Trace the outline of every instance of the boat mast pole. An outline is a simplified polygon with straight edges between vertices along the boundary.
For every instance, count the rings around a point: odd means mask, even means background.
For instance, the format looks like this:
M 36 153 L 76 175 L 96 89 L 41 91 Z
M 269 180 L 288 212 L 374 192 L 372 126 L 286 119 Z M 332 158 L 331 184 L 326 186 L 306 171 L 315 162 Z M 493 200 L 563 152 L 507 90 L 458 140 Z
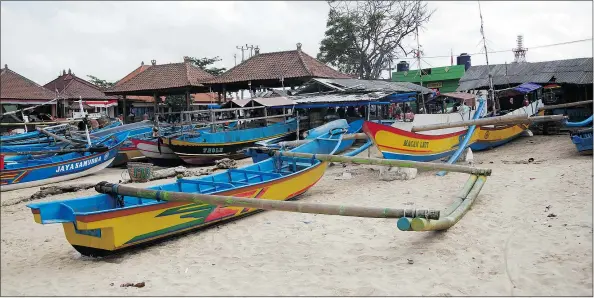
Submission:
M 88 121 L 83 121 L 83 122 L 85 126 L 85 132 L 87 140 L 88 146 L 90 147 L 92 146 L 91 142 L 88 128 L 87 123 Z M 81 112 L 82 117 L 83 115 L 83 119 L 87 116 L 83 109 L 82 98 L 83 97 L 79 96 L 79 105 Z M 86 119 L 88 120 L 88 118 Z
M 486 45 L 486 41 L 484 33 L 484 27 L 482 13 L 480 3 L 480 1 L 477 1 L 479 6 L 479 14 L 481 22 L 480 32 L 482 36 L 483 42 L 484 52 L 485 50 L 486 63 L 488 70 L 489 89 L 487 99 L 488 97 L 487 106 L 488 106 L 489 101 L 491 101 L 493 105 L 493 115 L 496 115 L 496 107 L 494 95 L 493 84 L 493 80 L 490 67 L 489 64 L 488 57 L 488 53 Z
M 419 17 L 420 5 L 420 1 L 416 4 L 418 5 L 417 10 L 417 20 L 416 29 L 417 49 L 417 61 L 419 69 L 420 82 L 420 86 L 423 87 L 422 71 L 421 64 L 421 55 L 420 48 L 419 33 L 419 29 L 418 29 L 420 25 L 418 21 Z M 427 113 L 425 106 L 424 96 L 422 90 L 420 93 L 423 109 L 423 113 Z M 417 111 L 418 113 L 418 108 Z

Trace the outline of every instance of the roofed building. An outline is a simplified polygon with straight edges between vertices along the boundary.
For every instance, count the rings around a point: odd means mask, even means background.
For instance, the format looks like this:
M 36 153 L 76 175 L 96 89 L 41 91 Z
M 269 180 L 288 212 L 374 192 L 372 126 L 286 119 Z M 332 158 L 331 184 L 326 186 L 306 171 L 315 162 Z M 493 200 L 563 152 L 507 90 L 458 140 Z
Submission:
M 80 113 L 78 102 L 81 98 L 84 104 L 83 107 L 88 112 L 99 112 L 111 117 L 115 117 L 115 110 L 118 104 L 116 96 L 106 96 L 101 88 L 77 76 L 69 69 L 67 73 L 64 69 L 60 76 L 44 85 L 44 87 L 57 93 L 60 98 L 60 102 L 58 108 L 58 114 L 61 117 L 73 117 L 76 113 Z
M 180 63 L 173 63 L 157 65 L 156 60 L 152 60 L 150 66 L 145 67 L 142 66 L 128 75 L 114 86 L 105 91 L 105 94 L 122 96 L 123 114 L 127 114 L 127 112 L 130 108 L 127 102 L 127 96 L 135 96 L 131 99 L 134 101 L 145 99 L 147 95 L 152 97 L 153 108 L 145 112 L 152 117 L 159 108 L 159 99 L 163 100 L 163 96 L 168 95 L 185 95 L 186 101 L 186 107 L 190 109 L 190 94 L 195 93 L 208 92 L 209 88 L 202 84 L 202 83 L 215 77 L 207 72 L 191 64 L 189 58 L 184 56 L 184 62 Z
M 53 92 L 45 88 L 31 80 L 9 69 L 6 64 L 0 73 L 1 82 L 0 87 L 0 105 L 2 114 L 15 111 L 30 106 L 46 104 L 35 109 L 37 112 L 49 114 L 55 117 L 57 113 L 56 112 L 57 95 Z
M 250 90 L 254 93 L 259 89 L 285 87 L 293 88 L 301 85 L 313 78 L 351 78 L 351 76 L 337 71 L 300 50 L 302 45 L 298 42 L 296 50 L 265 53 L 259 53 L 259 49 L 256 49 L 255 55 L 246 60 L 217 77 L 205 82 L 205 84 L 211 86 L 213 91 L 225 93 L 228 92 L 235 92 L 241 90 Z
M 537 91 L 535 96 L 542 98 L 544 104 L 550 105 L 581 101 L 592 100 L 593 82 L 593 57 L 537 62 L 530 62 L 492 65 L 488 67 L 485 65 L 471 66 L 460 80 L 458 91 L 485 90 L 489 88 L 488 74 L 491 73 L 495 90 L 515 87 L 524 83 L 535 83 L 544 87 Z M 570 121 L 580 121 L 579 119 L 587 118 L 592 112 L 591 107 L 576 107 L 562 112 L 570 116 Z

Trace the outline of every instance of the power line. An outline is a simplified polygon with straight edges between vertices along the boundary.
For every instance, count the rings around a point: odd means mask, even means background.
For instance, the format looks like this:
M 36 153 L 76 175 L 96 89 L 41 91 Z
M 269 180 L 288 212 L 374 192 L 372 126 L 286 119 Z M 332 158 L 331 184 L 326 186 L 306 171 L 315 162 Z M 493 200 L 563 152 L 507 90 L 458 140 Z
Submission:
M 532 49 L 543 48 L 562 45 L 570 44 L 587 41 L 590 41 L 594 38 L 586 38 L 588 39 L 583 39 L 579 40 L 564 42 L 552 44 L 537 46 L 526 49 Z M 452 56 L 448 55 L 445 55 L 441 56 L 429 56 L 423 57 L 424 59 L 441 58 L 449 58 Z M 511 52 L 511 50 L 500 50 L 496 51 L 491 51 L 487 52 L 488 54 L 499 53 L 507 52 Z M 415 57 L 402 57 L 397 59 L 405 60 L 418 59 Z M 468 54 L 469 56 L 478 55 L 484 54 L 484 52 L 478 52 L 480 53 L 476 53 Z

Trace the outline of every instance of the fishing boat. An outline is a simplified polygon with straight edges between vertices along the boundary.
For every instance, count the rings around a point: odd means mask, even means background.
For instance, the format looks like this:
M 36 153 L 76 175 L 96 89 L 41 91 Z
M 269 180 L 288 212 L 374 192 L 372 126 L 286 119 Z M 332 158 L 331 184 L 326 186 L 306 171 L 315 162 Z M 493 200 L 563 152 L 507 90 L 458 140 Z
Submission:
M 86 152 L 74 152 L 50 156 L 21 156 L 16 159 L 3 159 L 3 166 L 0 170 L 1 181 L 0 186 L 0 191 L 7 191 L 59 182 L 89 175 L 99 171 L 105 168 L 112 162 L 120 148 L 128 136 L 128 132 L 122 132 L 116 134 L 111 137 L 106 137 L 102 143 L 96 143 Z
M 570 136 L 572 141 L 576 147 L 578 152 L 585 155 L 592 154 L 593 150 L 593 129 L 591 126 L 590 128 L 573 131 L 570 132 Z
M 87 197 L 57 201 L 29 204 L 36 222 L 42 224 L 62 223 L 67 241 L 80 253 L 87 256 L 102 256 L 128 248 L 231 220 L 257 212 L 260 209 L 237 207 L 223 207 L 214 205 L 183 202 L 162 201 L 128 196 L 116 197 L 106 194 L 100 194 Z M 176 191 L 190 193 L 210 194 L 271 200 L 287 200 L 295 198 L 309 189 L 323 176 L 327 163 L 311 158 L 296 158 L 279 156 L 250 165 L 206 176 L 191 178 L 179 178 L 176 182 L 153 186 L 148 189 L 167 191 Z M 332 154 L 335 149 L 336 142 L 320 139 L 295 148 L 293 152 Z
M 163 139 L 150 133 L 148 134 L 131 137 L 130 140 L 143 156 L 149 159 L 153 164 L 161 166 L 176 166 L 184 162 L 171 150 L 167 144 L 163 143 Z M 190 129 L 193 127 L 187 125 L 182 127 L 172 127 L 168 126 L 159 128 L 159 135 L 166 137 L 172 137 L 175 135 L 183 134 L 184 130 L 188 133 L 191 133 Z M 198 132 L 205 131 L 205 128 L 201 128 Z
M 491 149 L 508 143 L 521 136 L 529 128 L 530 124 L 523 123 L 519 124 L 495 125 L 483 125 L 476 128 L 475 136 L 474 137 L 475 141 L 471 143 L 470 148 L 474 151 L 479 151 Z M 501 115 L 509 116 L 514 115 L 527 115 L 529 116 L 544 115 L 544 111 L 540 111 L 539 108 L 543 106 L 542 100 L 539 99 L 530 103 L 527 105 L 516 109 L 508 113 L 501 113 Z
M 217 132 L 211 132 L 207 131 L 201 132 L 197 135 L 184 135 L 172 138 L 163 138 L 163 143 L 167 144 L 183 161 L 189 164 L 201 165 L 211 163 L 218 159 L 225 158 L 229 158 L 236 159 L 245 156 L 238 151 L 261 140 L 289 135 L 295 133 L 298 124 L 294 118 L 289 120 L 273 124 L 263 127 L 240 129 Z
M 91 134 L 91 136 L 100 137 L 124 131 L 129 133 L 129 138 L 145 134 L 151 133 L 154 126 L 154 124 L 152 121 L 144 120 L 144 121 L 128 124 L 123 125 L 99 131 L 95 133 Z M 142 154 L 131 141 L 130 139 L 127 139 L 121 147 L 116 157 L 110 167 L 116 167 L 125 164 L 129 161 L 144 158 Z
M 358 120 L 354 121 L 349 124 L 345 119 L 339 119 L 327 123 L 316 128 L 310 130 L 306 132 L 307 137 L 303 140 L 297 141 L 282 142 L 266 146 L 247 148 L 246 155 L 251 156 L 254 163 L 270 158 L 268 154 L 269 149 L 276 149 L 283 150 L 293 148 L 300 145 L 320 139 L 332 142 L 336 142 L 336 149 L 334 154 L 339 154 L 345 156 L 354 156 L 370 147 L 372 144 L 371 140 L 345 139 L 344 136 L 354 134 L 361 131 L 364 120 Z

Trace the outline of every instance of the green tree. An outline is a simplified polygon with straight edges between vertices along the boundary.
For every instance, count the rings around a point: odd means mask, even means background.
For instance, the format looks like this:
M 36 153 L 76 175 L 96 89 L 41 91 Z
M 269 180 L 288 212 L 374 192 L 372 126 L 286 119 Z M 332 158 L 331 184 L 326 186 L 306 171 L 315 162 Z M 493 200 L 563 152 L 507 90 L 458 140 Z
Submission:
M 344 73 L 355 74 L 362 79 L 377 79 L 392 60 L 413 53 L 412 49 L 407 50 L 403 44 L 404 38 L 414 32 L 429 20 L 433 12 L 428 11 L 427 4 L 421 1 L 415 1 L 394 0 L 392 1 L 328 1 L 330 8 L 325 35 L 321 43 L 320 52 L 317 57 L 321 61 L 336 67 Z
M 226 71 L 226 68 L 219 68 L 212 66 L 210 66 L 216 62 L 223 60 L 217 56 L 213 58 L 201 58 L 189 57 L 188 55 L 187 59 L 195 66 L 215 76 L 219 76 L 220 75 Z
M 185 95 L 167 95 L 165 98 L 165 104 L 172 108 L 172 111 L 178 112 L 179 111 L 184 111 L 186 108 L 186 104 Z M 191 103 L 192 102 L 192 98 L 190 98 Z
M 105 80 L 100 79 L 92 75 L 88 75 L 86 76 L 90 78 L 90 82 L 95 85 L 101 88 L 102 89 L 106 89 L 114 86 L 116 84 L 113 82 L 109 82 Z

